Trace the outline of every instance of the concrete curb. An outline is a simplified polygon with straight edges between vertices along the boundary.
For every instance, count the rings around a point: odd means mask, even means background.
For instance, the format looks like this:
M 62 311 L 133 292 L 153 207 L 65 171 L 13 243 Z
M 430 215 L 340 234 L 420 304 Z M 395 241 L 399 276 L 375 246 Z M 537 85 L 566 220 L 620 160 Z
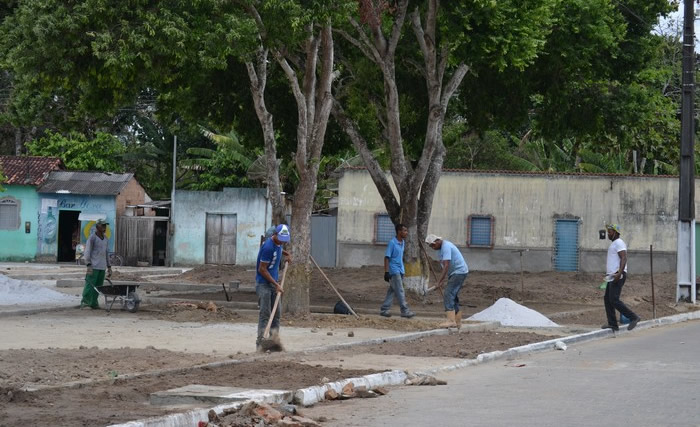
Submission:
M 478 364 L 490 362 L 503 359 L 510 359 L 527 354 L 544 351 L 555 350 L 557 341 L 568 345 L 576 343 L 581 343 L 598 339 L 614 337 L 619 333 L 625 334 L 629 332 L 623 329 L 616 333 L 609 329 L 601 329 L 595 331 L 558 338 L 548 340 L 516 347 L 503 351 L 495 351 L 478 355 L 476 359 L 466 360 L 457 364 L 440 367 L 431 370 L 416 372 L 418 374 L 424 374 L 431 375 L 446 371 L 458 369 Z M 640 322 L 635 329 L 646 329 L 658 326 L 673 324 L 693 320 L 700 319 L 700 311 L 696 311 Z
M 293 403 L 305 406 L 309 406 L 324 400 L 326 391 L 333 390 L 340 394 L 344 386 L 351 382 L 356 387 L 364 386 L 368 389 L 379 387 L 403 384 L 408 376 L 405 371 L 397 370 L 367 375 L 361 377 L 347 379 L 318 386 L 313 386 L 295 391 Z

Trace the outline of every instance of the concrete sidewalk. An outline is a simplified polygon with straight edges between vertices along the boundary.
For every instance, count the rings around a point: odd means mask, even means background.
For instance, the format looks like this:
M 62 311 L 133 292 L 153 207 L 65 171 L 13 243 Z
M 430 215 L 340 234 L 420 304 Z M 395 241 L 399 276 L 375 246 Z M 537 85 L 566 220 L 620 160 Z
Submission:
M 195 353 L 216 353 L 220 354 L 255 353 L 256 323 L 220 323 L 204 324 L 191 322 L 185 323 L 139 318 L 138 313 L 134 314 L 117 310 L 107 315 L 105 310 L 73 309 L 47 312 L 42 310 L 41 315 L 17 316 L 7 316 L 0 318 L 0 349 L 25 348 L 75 348 L 85 344 L 85 337 L 90 336 L 90 345 L 102 348 L 118 348 L 122 347 L 143 348 L 148 346 L 180 352 Z M 311 348 L 391 337 L 404 334 L 405 332 L 364 328 L 340 328 L 336 329 L 320 328 L 313 332 L 311 328 L 282 327 L 280 337 L 288 352 L 307 350 Z M 354 337 L 347 336 L 352 330 Z

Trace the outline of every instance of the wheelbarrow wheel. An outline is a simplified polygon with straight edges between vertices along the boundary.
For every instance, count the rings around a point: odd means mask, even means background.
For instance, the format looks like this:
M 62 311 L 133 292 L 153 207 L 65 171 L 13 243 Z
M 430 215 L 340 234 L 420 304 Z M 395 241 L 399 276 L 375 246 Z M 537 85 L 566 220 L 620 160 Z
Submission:
M 126 303 L 125 301 L 125 306 L 126 310 L 132 313 L 137 312 L 140 304 L 140 300 L 136 292 L 129 292 L 128 295 Z

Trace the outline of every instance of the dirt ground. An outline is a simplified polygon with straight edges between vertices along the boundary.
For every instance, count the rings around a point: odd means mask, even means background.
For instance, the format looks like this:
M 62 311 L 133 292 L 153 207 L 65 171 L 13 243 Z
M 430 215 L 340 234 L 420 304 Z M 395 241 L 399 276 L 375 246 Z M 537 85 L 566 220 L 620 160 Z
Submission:
M 19 425 L 49 426 L 64 425 L 106 425 L 163 414 L 179 410 L 148 405 L 149 393 L 195 383 L 257 388 L 296 389 L 320 383 L 324 377 L 331 381 L 374 372 L 369 369 L 347 369 L 304 363 L 304 355 L 284 353 L 267 355 L 243 354 L 228 356 L 205 354 L 187 354 L 152 348 L 126 348 L 115 350 L 82 347 L 74 349 L 17 349 L 0 351 L 0 426 Z M 499 298 L 506 297 L 542 313 L 561 325 L 597 328 L 605 322 L 603 304 L 602 275 L 571 273 L 490 273 L 470 272 L 460 296 L 467 316 L 487 308 Z M 396 355 L 426 358 L 473 358 L 481 353 L 504 349 L 552 338 L 533 332 L 511 332 L 501 330 L 432 336 L 408 342 L 390 342 L 327 353 L 328 359 L 360 354 Z M 303 316 L 283 315 L 282 325 L 315 328 L 368 328 L 413 331 L 434 329 L 443 308 L 439 293 L 433 292 L 424 297 L 409 296 L 409 305 L 419 315 L 412 319 L 400 319 L 395 303 L 392 318 L 363 314 L 359 320 L 352 316 L 312 314 Z M 178 322 L 225 323 L 254 323 L 258 315 L 253 311 L 224 307 L 225 295 L 221 292 L 178 295 L 192 301 L 185 303 L 142 307 L 136 316 Z M 387 288 L 382 267 L 363 267 L 356 269 L 324 269 L 327 275 L 353 308 L 377 314 Z M 164 282 L 183 282 L 219 285 L 236 280 L 249 287 L 255 282 L 252 268 L 201 266 L 178 276 L 169 276 L 158 279 Z M 651 276 L 647 275 L 631 275 L 625 285 L 621 298 L 644 319 L 652 318 Z M 673 275 L 660 274 L 653 277 L 657 318 L 697 308 L 687 304 L 674 304 L 675 280 Z M 312 274 L 311 305 L 332 309 L 339 298 L 315 270 Z M 256 303 L 255 294 L 251 292 L 231 292 L 232 301 Z M 186 368 L 223 359 L 231 363 L 219 368 Z M 142 276 L 115 271 L 114 280 L 145 280 Z M 168 368 L 166 373 L 125 378 L 124 374 L 151 373 Z M 85 381 L 85 385 L 70 388 L 57 386 L 75 381 Z M 216 311 L 206 310 L 209 300 L 216 305 Z M 26 392 L 27 387 L 40 389 Z M 182 367 L 181 373 L 171 371 Z
M 560 272 L 528 273 L 498 273 L 474 271 L 469 274 L 460 296 L 466 317 L 487 308 L 500 298 L 506 297 L 548 316 L 557 323 L 564 325 L 578 325 L 599 326 L 606 322 L 603 306 L 604 290 L 598 289 L 603 280 L 602 275 L 595 274 Z M 656 274 L 653 278 L 655 293 L 653 302 L 651 288 L 652 279 L 650 275 L 630 275 L 623 289 L 622 299 L 644 319 L 652 319 L 654 301 L 657 318 L 693 309 L 692 305 L 675 303 L 676 284 L 674 275 Z M 387 285 L 383 280 L 383 266 L 365 266 L 357 269 L 342 268 L 324 269 L 325 273 L 350 305 L 357 310 L 377 313 L 386 293 Z M 162 281 L 219 285 L 240 280 L 241 286 L 254 287 L 254 272 L 250 267 L 230 266 L 200 266 L 177 277 L 166 277 Z M 394 318 L 384 319 L 368 316 L 360 322 L 340 317 L 336 320 L 346 326 L 356 326 L 365 325 L 369 327 L 405 330 L 421 330 L 433 325 L 420 322 L 407 322 L 399 317 L 396 302 L 392 308 Z M 339 299 L 318 271 L 313 270 L 310 294 L 310 305 L 331 310 Z M 441 316 L 443 311 L 442 299 L 438 291 L 432 291 L 425 298 L 408 294 L 409 307 L 423 316 Z M 199 311 L 179 313 L 172 310 L 166 310 L 161 314 L 170 320 L 194 321 L 209 321 L 232 316 L 225 309 L 218 315 L 203 313 Z M 199 294 L 191 293 L 171 296 L 204 301 L 223 302 L 227 299 L 223 291 Z M 235 302 L 255 303 L 257 299 L 253 292 L 233 292 L 228 295 Z M 284 323 L 310 327 L 315 320 L 306 318 L 291 319 L 282 317 Z M 118 274 L 114 278 L 122 281 Z
M 72 350 L 18 350 L 0 351 L 0 425 L 30 425 L 37 426 L 78 425 L 89 426 L 106 425 L 181 411 L 182 409 L 148 405 L 149 393 L 194 384 L 292 390 L 322 383 L 374 373 L 376 370 L 341 369 L 287 360 L 288 355 L 281 353 L 264 356 L 264 360 L 246 361 L 251 355 L 245 355 L 241 360 L 219 367 L 206 367 L 123 379 L 116 376 L 191 366 L 215 360 L 209 355 L 181 355 L 168 351 L 149 349 L 121 349 L 117 351 L 108 351 L 91 348 Z M 327 359 L 362 353 L 424 357 L 472 358 L 481 353 L 506 349 L 551 338 L 528 332 L 500 332 L 490 331 L 433 336 L 405 342 L 385 342 L 375 346 L 362 346 L 348 350 L 316 354 L 315 359 Z M 40 387 L 35 391 L 23 391 L 20 386 L 29 382 L 36 384 L 56 384 L 78 380 L 92 379 L 97 381 L 71 388 L 54 388 Z M 296 356 L 297 360 L 304 360 L 304 356 Z

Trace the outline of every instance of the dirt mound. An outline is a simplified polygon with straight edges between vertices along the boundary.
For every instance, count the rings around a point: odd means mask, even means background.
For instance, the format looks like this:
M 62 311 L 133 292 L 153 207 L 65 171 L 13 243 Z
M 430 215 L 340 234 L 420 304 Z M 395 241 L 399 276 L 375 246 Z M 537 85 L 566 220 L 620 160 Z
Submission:
M 235 323 L 256 321 L 257 317 L 250 314 L 242 314 L 234 310 L 228 308 L 217 306 L 213 301 L 197 301 L 199 302 L 179 303 L 172 303 L 165 306 L 151 309 L 150 313 L 160 319 L 178 322 L 192 322 L 209 323 L 230 322 Z
M 248 284 L 255 284 L 255 266 L 219 265 L 200 265 L 178 276 L 168 278 L 169 281 L 210 284 L 215 284 L 228 283 L 235 280 Z

